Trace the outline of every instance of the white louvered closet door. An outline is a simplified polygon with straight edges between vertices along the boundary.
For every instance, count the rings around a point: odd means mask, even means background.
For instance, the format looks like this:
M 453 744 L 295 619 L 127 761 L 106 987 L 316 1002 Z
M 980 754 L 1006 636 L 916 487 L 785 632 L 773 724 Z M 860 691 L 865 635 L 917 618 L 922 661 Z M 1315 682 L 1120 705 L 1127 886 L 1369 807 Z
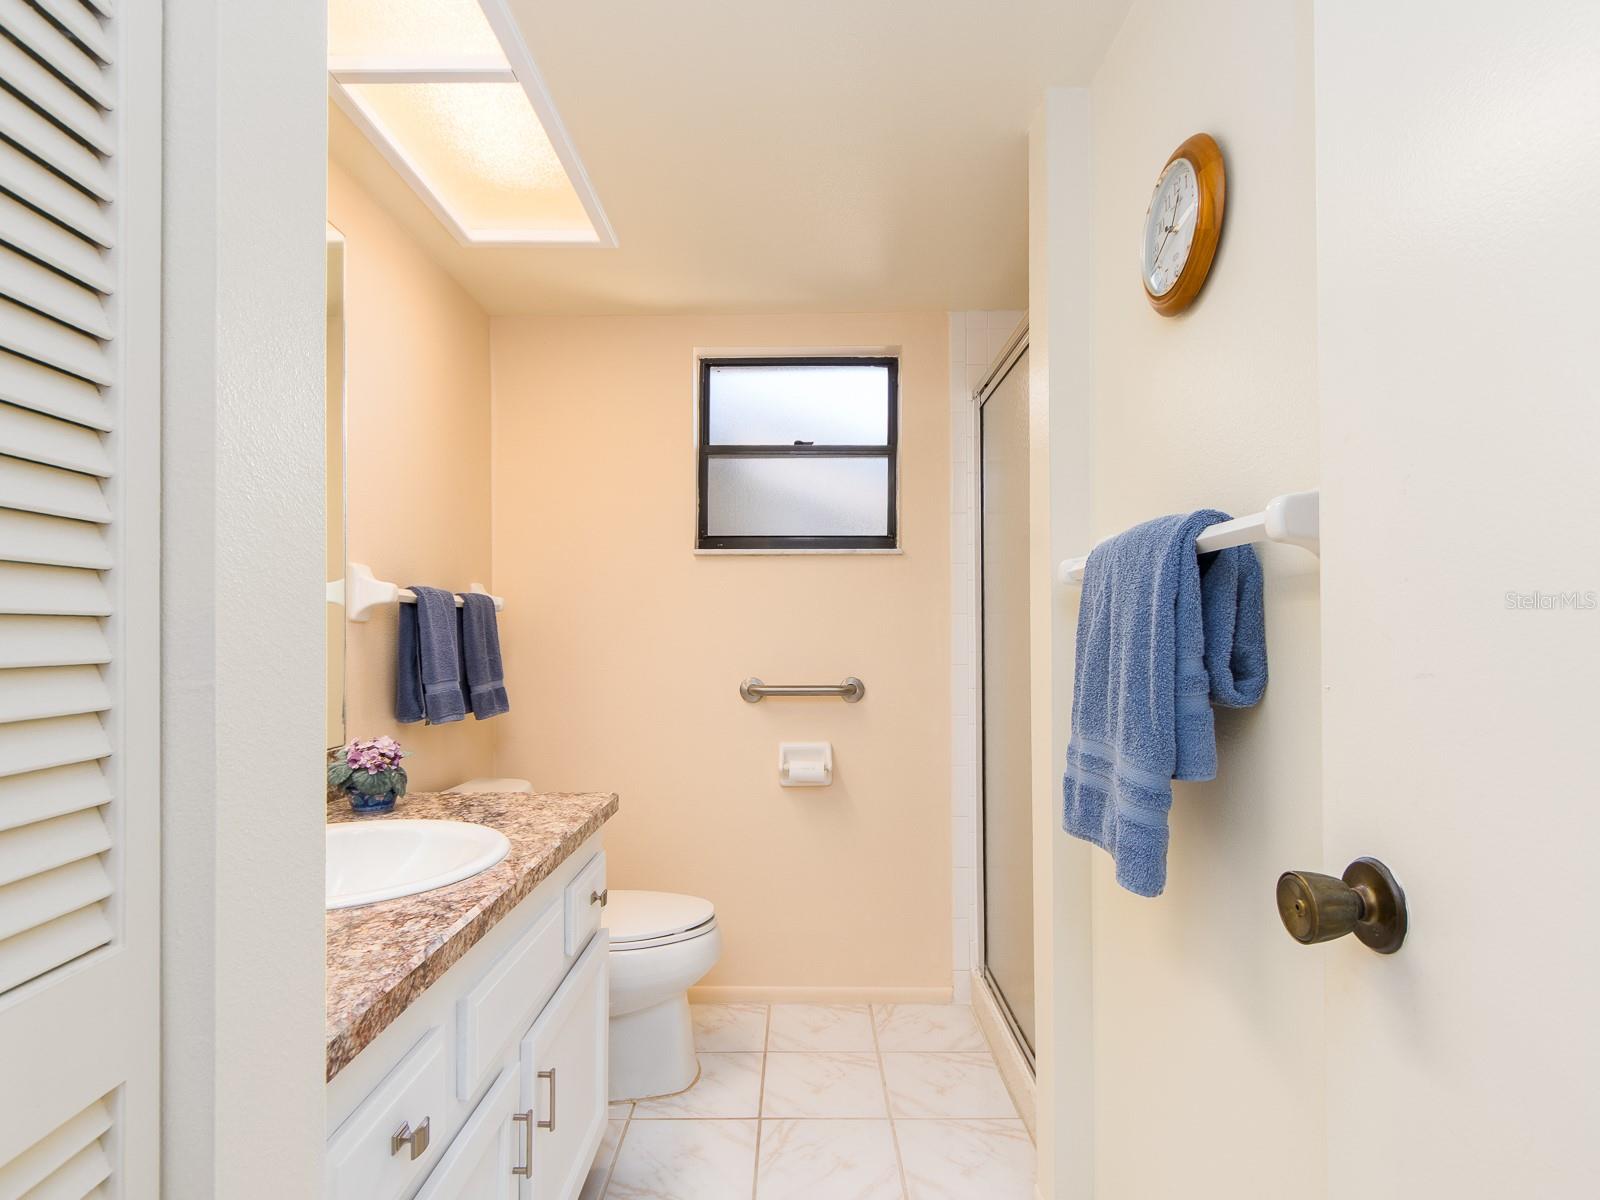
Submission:
M 154 1197 L 158 1188 L 159 848 L 160 14 L 159 0 L 0 0 L 0 1198 Z

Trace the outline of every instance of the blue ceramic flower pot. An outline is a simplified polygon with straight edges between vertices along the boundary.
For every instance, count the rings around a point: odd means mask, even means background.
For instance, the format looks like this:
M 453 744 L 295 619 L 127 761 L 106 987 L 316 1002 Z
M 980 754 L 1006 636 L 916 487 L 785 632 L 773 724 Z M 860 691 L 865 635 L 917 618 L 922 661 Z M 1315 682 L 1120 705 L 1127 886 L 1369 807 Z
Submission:
M 396 792 L 392 790 L 382 795 L 368 795 L 352 790 L 347 792 L 353 812 L 367 814 L 387 813 L 394 809 L 397 798 Z

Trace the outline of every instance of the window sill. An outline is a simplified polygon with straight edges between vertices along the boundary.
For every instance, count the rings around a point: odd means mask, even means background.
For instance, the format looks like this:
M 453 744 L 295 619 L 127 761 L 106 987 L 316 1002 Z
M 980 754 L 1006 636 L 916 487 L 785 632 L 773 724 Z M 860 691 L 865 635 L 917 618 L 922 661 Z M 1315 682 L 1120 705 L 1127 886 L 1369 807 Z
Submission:
M 693 549 L 692 554 L 697 557 L 740 556 L 815 556 L 819 555 L 838 556 L 899 556 L 904 554 L 903 548 L 881 548 L 877 547 L 859 548 L 768 548 L 757 548 Z

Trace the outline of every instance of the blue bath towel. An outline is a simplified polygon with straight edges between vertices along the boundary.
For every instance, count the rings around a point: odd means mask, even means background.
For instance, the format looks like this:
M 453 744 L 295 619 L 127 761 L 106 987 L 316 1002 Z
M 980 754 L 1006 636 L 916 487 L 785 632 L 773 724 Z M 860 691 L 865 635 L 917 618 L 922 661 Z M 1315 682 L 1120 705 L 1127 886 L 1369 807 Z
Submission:
M 1063 785 L 1065 830 L 1107 850 L 1115 861 L 1117 882 L 1141 896 L 1159 896 L 1165 885 L 1172 779 L 1205 780 L 1215 777 L 1217 762 L 1211 703 L 1243 708 L 1259 701 L 1267 680 L 1260 564 L 1250 546 L 1240 546 L 1197 558 L 1194 539 L 1206 526 L 1229 519 L 1225 513 L 1204 510 L 1148 521 L 1095 547 L 1087 562 L 1077 634 L 1072 728 Z
M 460 632 L 462 679 L 468 706 L 479 721 L 509 712 L 498 632 L 497 616 L 492 597 L 466 592 L 462 597 Z
M 466 707 L 461 679 L 457 612 L 454 594 L 437 588 L 411 585 L 417 603 L 399 605 L 395 705 L 397 721 L 410 724 L 425 719 L 432 725 L 465 720 Z

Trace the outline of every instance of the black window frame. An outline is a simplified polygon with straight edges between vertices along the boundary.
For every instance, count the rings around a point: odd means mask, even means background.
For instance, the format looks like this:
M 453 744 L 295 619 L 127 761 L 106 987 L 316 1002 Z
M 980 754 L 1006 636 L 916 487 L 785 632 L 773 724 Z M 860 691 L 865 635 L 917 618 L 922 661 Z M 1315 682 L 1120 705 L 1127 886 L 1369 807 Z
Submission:
M 771 551 L 898 550 L 898 357 L 888 356 L 794 356 L 701 358 L 699 377 L 697 523 L 697 550 L 767 550 Z M 710 435 L 711 402 L 710 380 L 713 367 L 796 366 L 857 366 L 861 365 L 887 367 L 887 428 L 885 444 L 837 445 L 712 445 Z M 883 535 L 831 536 L 791 535 L 708 535 L 707 513 L 709 463 L 712 458 L 853 458 L 885 458 L 887 465 L 887 532 Z

